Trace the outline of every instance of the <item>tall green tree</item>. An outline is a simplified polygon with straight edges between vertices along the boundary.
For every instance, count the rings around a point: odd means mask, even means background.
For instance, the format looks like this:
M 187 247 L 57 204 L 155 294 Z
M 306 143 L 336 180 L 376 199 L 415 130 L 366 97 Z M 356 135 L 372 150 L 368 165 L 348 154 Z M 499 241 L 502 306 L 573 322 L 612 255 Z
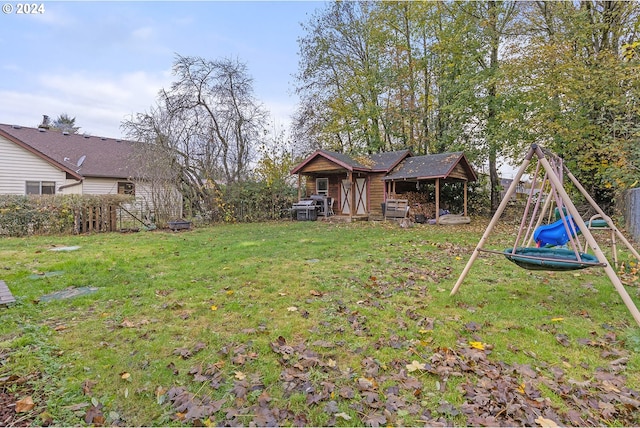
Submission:
M 66 132 L 70 134 L 77 134 L 80 128 L 79 126 L 76 126 L 76 118 L 70 116 L 66 113 L 62 113 L 51 123 L 50 129 L 56 130 L 62 132 Z
M 308 34 L 299 40 L 300 50 L 300 60 L 297 91 L 301 98 L 301 106 L 297 120 L 299 123 L 312 122 L 316 124 L 314 137 L 324 147 L 347 152 L 377 152 L 384 148 L 383 125 L 381 118 L 380 94 L 383 86 L 381 70 L 382 54 L 379 43 L 380 32 L 372 19 L 372 8 L 376 7 L 375 3 L 361 2 L 336 2 L 314 16 L 304 27 Z M 300 124 L 299 129 L 305 128 Z
M 525 16 L 528 43 L 513 62 L 511 71 L 518 70 L 518 76 L 512 84 L 520 89 L 522 103 L 516 107 L 527 121 L 510 121 L 517 127 L 528 127 L 521 135 L 529 134 L 563 157 L 569 167 L 602 207 L 611 207 L 616 195 L 640 178 L 638 167 L 640 159 L 638 144 L 640 124 L 640 84 L 637 61 L 632 57 L 625 57 L 625 46 L 631 46 L 637 39 L 640 4 L 636 2 L 598 1 L 591 0 L 578 2 L 542 2 L 528 3 Z

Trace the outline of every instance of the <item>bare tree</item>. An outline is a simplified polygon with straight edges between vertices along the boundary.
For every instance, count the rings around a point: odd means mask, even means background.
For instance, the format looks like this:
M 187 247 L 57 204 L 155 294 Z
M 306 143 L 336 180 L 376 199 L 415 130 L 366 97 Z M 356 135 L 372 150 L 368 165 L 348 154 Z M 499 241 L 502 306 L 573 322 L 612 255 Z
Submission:
M 148 112 L 138 114 L 121 124 L 129 138 L 147 143 L 137 156 L 136 163 L 142 169 L 141 176 L 156 180 L 158 192 L 165 184 L 159 184 L 166 180 L 170 181 L 182 194 L 187 215 L 199 214 L 209 218 L 215 217 L 221 183 L 232 184 L 248 177 L 250 163 L 254 151 L 263 136 L 267 113 L 253 96 L 252 81 L 244 64 L 228 59 L 210 61 L 197 57 L 177 57 L 172 71 L 177 78 L 169 90 L 160 91 L 157 105 Z
M 267 118 L 267 113 L 254 97 L 251 77 L 247 73 L 246 65 L 235 60 L 226 59 L 210 61 L 197 57 L 186 57 L 178 56 L 174 65 L 173 71 L 178 80 L 173 83 L 169 92 L 163 91 L 162 96 L 170 113 L 192 122 L 197 130 L 195 136 L 199 141 L 199 152 L 194 154 L 201 160 L 209 178 L 232 183 L 246 178 L 253 153 L 253 147 L 263 134 Z

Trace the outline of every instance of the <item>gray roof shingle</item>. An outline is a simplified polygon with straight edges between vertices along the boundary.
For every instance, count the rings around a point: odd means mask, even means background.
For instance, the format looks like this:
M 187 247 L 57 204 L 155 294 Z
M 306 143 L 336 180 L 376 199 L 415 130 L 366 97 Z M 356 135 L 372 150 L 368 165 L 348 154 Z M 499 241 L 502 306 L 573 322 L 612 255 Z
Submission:
M 137 175 L 132 161 L 135 142 L 78 134 L 65 134 L 52 130 L 0 124 L 0 134 L 49 162 L 78 177 L 127 178 Z M 84 160 L 79 167 L 78 162 L 84 155 Z
M 470 176 L 475 180 L 475 173 L 464 156 L 463 152 L 451 152 L 445 153 L 411 157 L 406 159 L 392 172 L 382 179 L 387 180 L 429 179 L 439 178 L 447 178 L 454 168 L 460 162 Z
M 401 151 L 384 152 L 373 154 L 369 156 L 373 163 L 372 169 L 378 171 L 389 171 L 397 165 L 401 161 L 407 157 L 411 156 L 410 150 L 399 150 Z

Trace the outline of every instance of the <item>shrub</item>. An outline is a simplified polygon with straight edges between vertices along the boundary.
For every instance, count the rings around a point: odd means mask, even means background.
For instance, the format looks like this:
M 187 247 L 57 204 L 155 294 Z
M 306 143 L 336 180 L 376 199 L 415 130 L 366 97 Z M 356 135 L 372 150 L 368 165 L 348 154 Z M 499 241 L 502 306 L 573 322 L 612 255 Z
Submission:
M 0 235 L 13 236 L 20 236 L 65 233 L 73 233 L 77 231 L 76 219 L 79 212 L 84 209 L 91 207 L 98 207 L 119 206 L 124 203 L 131 201 L 131 197 L 122 195 L 0 195 Z

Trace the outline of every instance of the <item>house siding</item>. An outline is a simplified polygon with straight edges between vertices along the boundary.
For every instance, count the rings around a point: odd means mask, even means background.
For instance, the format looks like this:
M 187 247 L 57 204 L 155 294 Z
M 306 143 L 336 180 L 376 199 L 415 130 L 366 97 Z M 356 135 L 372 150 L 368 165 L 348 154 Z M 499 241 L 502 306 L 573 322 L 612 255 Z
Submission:
M 50 164 L 37 156 L 8 140 L 0 136 L 0 194 L 13 194 L 22 195 L 26 194 L 26 181 L 51 181 L 56 183 L 56 193 L 58 187 L 66 183 L 66 173 L 54 167 Z
M 108 194 L 118 194 L 118 181 L 124 181 L 112 178 L 91 178 L 89 177 L 84 180 L 83 185 L 83 194 L 99 195 Z

